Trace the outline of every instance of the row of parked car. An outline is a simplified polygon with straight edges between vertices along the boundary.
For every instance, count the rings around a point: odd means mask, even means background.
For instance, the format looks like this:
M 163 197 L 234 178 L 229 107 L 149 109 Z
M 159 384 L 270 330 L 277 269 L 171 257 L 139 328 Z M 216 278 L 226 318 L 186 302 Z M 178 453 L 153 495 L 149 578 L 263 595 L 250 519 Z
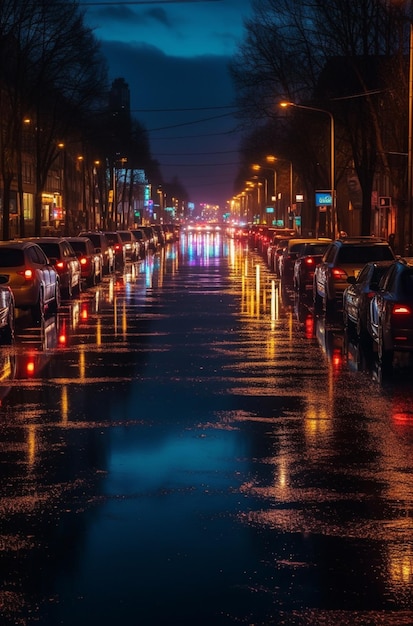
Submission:
M 249 239 L 255 249 L 265 256 L 270 268 L 280 279 L 284 286 L 290 285 L 297 293 L 309 295 L 316 314 L 323 314 L 328 317 L 342 314 L 346 331 L 360 340 L 369 340 L 377 349 L 379 359 L 382 363 L 390 364 L 396 351 L 413 352 L 413 258 L 396 256 L 388 241 L 375 237 L 341 237 L 333 241 L 328 239 L 305 239 L 285 229 L 274 229 L 256 228 L 254 233 L 250 232 Z
M 123 270 L 126 261 L 138 261 L 159 247 L 177 238 L 178 232 L 174 226 L 143 226 L 134 230 L 106 231 L 81 231 L 77 237 L 40 237 L 0 242 L 0 330 L 3 341 L 9 342 L 14 337 L 15 319 L 15 309 L 29 310 L 35 323 L 40 323 L 47 313 L 56 313 L 60 306 L 61 298 L 69 298 L 80 293 L 83 285 L 92 286 L 100 282 L 105 274 Z

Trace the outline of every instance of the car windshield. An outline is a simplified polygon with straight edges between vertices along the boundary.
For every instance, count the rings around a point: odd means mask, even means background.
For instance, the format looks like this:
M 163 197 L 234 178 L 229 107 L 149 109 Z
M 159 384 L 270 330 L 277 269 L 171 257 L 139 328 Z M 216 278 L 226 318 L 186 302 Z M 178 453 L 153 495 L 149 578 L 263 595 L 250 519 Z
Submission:
M 299 253 L 303 250 L 304 246 L 304 245 L 301 241 L 300 243 L 296 243 L 291 245 L 289 251 L 295 253 Z
M 365 264 L 371 261 L 392 260 L 394 257 L 390 247 L 383 245 L 359 246 L 343 246 L 339 251 L 338 260 L 339 263 L 358 264 Z
M 40 242 L 39 244 L 42 249 L 45 253 L 48 258 L 52 258 L 56 259 L 60 258 L 60 250 L 58 244 L 50 243 L 45 242 L 47 243 Z
M 101 245 L 101 243 L 100 236 L 93 233 L 88 233 L 87 236 L 92 242 L 95 247 L 100 247 Z
M 105 233 L 105 236 L 108 241 L 111 245 L 113 244 L 117 244 L 119 243 L 118 236 L 115 234 Z
M 131 241 L 131 235 L 129 233 L 125 232 L 121 232 L 119 233 L 122 240 L 123 241 L 128 242 L 126 241 Z
M 86 251 L 86 246 L 85 242 L 79 241 L 75 241 L 71 240 L 70 243 L 73 249 L 77 252 L 84 254 Z
M 11 248 L 2 248 L 0 251 L 0 267 L 19 267 L 24 265 L 24 254 L 22 250 Z
M 302 252 L 303 255 L 323 255 L 327 248 L 329 244 L 325 243 L 326 244 L 308 244 Z

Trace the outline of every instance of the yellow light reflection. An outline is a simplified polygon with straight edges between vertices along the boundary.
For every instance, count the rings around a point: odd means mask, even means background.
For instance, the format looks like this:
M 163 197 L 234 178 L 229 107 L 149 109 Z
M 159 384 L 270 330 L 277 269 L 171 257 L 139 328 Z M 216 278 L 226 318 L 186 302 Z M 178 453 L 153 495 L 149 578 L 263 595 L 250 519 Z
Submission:
M 80 345 L 79 360 L 79 376 L 81 381 L 85 381 L 85 347 L 84 345 Z
M 63 385 L 61 389 L 61 420 L 63 425 L 67 425 L 68 423 L 69 405 L 68 400 L 68 396 L 67 385 Z
M 99 319 L 97 320 L 96 329 L 96 344 L 101 347 L 102 343 L 101 322 L 101 320 Z
M 36 453 L 36 445 L 37 441 L 36 432 L 36 426 L 32 424 L 28 426 L 27 443 L 27 457 L 28 465 L 31 469 L 35 463 Z

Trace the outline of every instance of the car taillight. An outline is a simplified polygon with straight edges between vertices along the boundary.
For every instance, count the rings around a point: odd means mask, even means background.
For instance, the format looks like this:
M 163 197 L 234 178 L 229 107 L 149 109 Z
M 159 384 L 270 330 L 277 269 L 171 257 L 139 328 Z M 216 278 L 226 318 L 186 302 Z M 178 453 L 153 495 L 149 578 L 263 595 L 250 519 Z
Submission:
M 115 250 L 120 250 L 120 245 L 119 244 L 115 244 Z
M 28 280 L 33 280 L 34 276 L 34 273 L 32 269 L 28 268 L 26 268 L 26 269 L 19 272 L 18 273 L 18 274 L 23 276 L 25 280 L 30 281 Z
M 65 265 L 66 264 L 62 261 L 57 261 L 55 267 L 56 265 L 56 268 L 60 270 L 64 269 Z
M 343 270 L 339 268 L 333 268 L 332 273 L 333 278 L 336 280 L 345 280 L 347 277 L 347 273 Z
M 83 257 L 82 256 L 79 260 L 81 265 L 86 265 L 87 263 L 87 258 Z
M 404 305 L 394 305 L 392 311 L 393 315 L 411 315 L 412 311 L 413 310 L 409 307 Z
M 308 256 L 305 260 L 305 264 L 311 266 L 315 264 L 315 262 L 313 258 L 309 257 Z

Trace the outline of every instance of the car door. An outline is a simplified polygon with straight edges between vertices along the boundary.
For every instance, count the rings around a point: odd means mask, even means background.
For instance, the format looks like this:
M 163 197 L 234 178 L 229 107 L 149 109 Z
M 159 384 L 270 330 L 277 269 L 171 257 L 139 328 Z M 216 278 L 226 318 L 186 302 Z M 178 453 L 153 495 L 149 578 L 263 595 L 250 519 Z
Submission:
M 384 275 L 381 280 L 376 294 L 373 297 L 370 304 L 370 333 L 373 339 L 377 341 L 379 336 L 379 327 L 382 322 L 382 318 L 384 314 L 389 286 L 392 282 L 397 268 L 393 265 Z
M 54 297 L 54 291 L 55 277 L 56 273 L 53 267 L 49 263 L 49 261 L 46 255 L 40 247 L 36 245 L 32 245 L 28 250 L 28 254 L 33 264 L 36 268 L 37 282 L 43 286 L 44 298 L 45 303 L 50 302 Z

